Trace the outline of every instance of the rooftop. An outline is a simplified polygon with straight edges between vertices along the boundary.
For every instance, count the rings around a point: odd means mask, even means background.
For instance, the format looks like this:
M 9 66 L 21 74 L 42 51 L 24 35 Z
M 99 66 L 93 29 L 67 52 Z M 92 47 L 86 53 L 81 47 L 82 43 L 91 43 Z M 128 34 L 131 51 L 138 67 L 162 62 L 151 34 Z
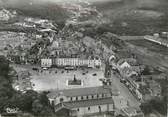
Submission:
M 68 108 L 72 108 L 85 107 L 93 106 L 98 105 L 109 104 L 113 104 L 114 102 L 112 98 L 104 98 L 106 99 L 101 99 L 87 100 L 78 101 L 72 102 L 65 102 L 64 105 L 65 106 Z
M 121 59 L 118 61 L 118 65 L 122 65 L 125 61 L 126 62 L 130 65 L 132 66 L 136 66 L 137 64 L 137 60 L 133 58 L 124 58 L 126 59 Z
M 59 95 L 60 95 L 60 94 L 68 97 L 83 96 L 92 95 L 101 94 L 105 94 L 112 93 L 114 95 L 118 95 L 118 90 L 114 87 L 105 88 L 102 86 L 98 86 L 100 87 L 94 87 L 82 88 L 68 89 L 55 91 L 51 91 L 48 95 L 49 98 L 54 98 Z

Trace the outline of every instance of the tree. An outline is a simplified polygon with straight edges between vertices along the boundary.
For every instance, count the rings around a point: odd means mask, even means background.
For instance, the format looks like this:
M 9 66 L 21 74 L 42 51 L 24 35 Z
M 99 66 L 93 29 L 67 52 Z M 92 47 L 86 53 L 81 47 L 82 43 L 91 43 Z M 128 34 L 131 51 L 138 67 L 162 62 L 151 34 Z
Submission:
M 6 76 L 7 78 L 8 74 L 9 70 L 10 70 L 9 66 L 9 62 L 6 60 L 4 56 L 0 56 L 0 75 L 2 76 Z
M 32 113 L 33 111 L 34 115 L 39 116 L 51 116 L 53 113 L 53 111 L 51 107 L 46 105 L 43 105 L 41 101 L 42 100 L 36 99 L 38 100 L 33 101 L 32 106 Z
M 40 116 L 51 116 L 53 113 L 53 109 L 50 105 L 48 99 L 46 95 L 46 93 L 41 93 L 43 94 L 38 95 L 37 99 L 33 101 L 32 106 L 32 111 L 35 115 Z
M 110 77 L 111 75 L 111 68 L 108 61 L 106 61 L 106 62 L 105 66 L 106 64 L 105 69 L 105 73 L 104 74 L 106 78 Z
M 8 61 L 5 58 L 5 57 L 0 56 L 0 113 L 5 111 L 5 110 L 7 107 L 16 108 L 16 107 L 20 109 L 22 111 L 32 113 L 39 116 L 47 116 L 53 114 L 53 110 L 49 103 L 49 101 L 46 95 L 46 93 L 38 93 L 32 90 L 28 91 L 25 93 L 18 92 L 13 89 L 12 86 L 12 76 L 8 76 L 10 69 Z
M 140 106 L 142 110 L 144 113 L 144 114 L 148 114 L 152 112 L 152 107 L 151 103 L 147 102 L 148 103 L 142 103 Z
M 11 84 L 12 80 L 11 76 L 10 78 L 8 74 L 10 70 L 9 63 L 5 58 L 6 57 L 0 56 L 0 112 L 3 112 L 4 110 L 5 104 L 6 106 L 9 102 L 9 99 L 12 97 L 15 91 L 13 89 Z
M 164 115 L 166 115 L 167 107 L 165 106 L 167 106 L 165 102 L 166 102 L 166 98 L 162 98 L 164 99 L 159 100 L 161 99 L 153 99 L 145 103 L 142 103 L 140 107 L 141 107 L 141 108 L 144 113 L 145 114 L 149 114 L 153 111 L 156 111 Z
M 144 75 L 150 75 L 151 73 L 150 74 L 150 70 L 149 66 L 145 66 L 145 67 L 141 74 Z

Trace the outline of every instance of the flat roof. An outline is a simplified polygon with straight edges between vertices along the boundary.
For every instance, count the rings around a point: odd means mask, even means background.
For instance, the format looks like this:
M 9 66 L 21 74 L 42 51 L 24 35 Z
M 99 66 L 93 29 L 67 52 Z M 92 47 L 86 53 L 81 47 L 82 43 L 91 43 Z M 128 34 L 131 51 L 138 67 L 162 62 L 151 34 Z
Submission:
M 115 87 L 111 86 L 105 86 L 107 87 L 101 86 L 97 86 L 99 87 L 95 87 L 79 88 L 71 89 L 59 90 L 55 90 L 50 92 L 47 96 L 50 98 L 54 98 L 60 95 L 66 96 L 68 97 L 83 96 L 92 95 L 103 94 L 107 94 L 112 93 L 112 95 L 118 95 L 119 92 Z
M 72 109 L 72 108 L 87 107 L 94 106 L 98 105 L 96 106 L 107 104 L 114 104 L 114 102 L 112 98 L 101 98 L 103 99 L 98 99 L 86 100 L 78 101 L 70 102 L 66 102 L 62 104 L 67 108 Z

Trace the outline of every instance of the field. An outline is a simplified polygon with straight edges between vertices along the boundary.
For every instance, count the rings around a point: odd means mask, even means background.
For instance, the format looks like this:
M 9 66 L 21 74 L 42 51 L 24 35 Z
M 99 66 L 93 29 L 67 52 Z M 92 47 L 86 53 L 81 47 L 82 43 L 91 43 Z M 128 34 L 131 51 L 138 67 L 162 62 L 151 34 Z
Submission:
M 127 41 L 130 43 L 134 45 L 142 47 L 147 49 L 148 50 L 149 50 L 153 52 L 159 53 L 164 55 L 168 55 L 168 48 L 155 43 L 145 40 L 141 39 L 142 40 L 135 40 Z
M 115 4 L 111 2 L 104 2 L 104 4 L 100 4 L 96 5 L 98 10 L 102 13 L 104 17 L 108 18 L 111 22 L 106 25 L 101 26 L 99 29 L 106 31 L 112 32 L 119 35 L 131 35 L 135 36 L 138 35 L 138 36 L 155 33 L 157 32 L 166 31 L 168 26 L 167 24 L 167 20 L 168 10 L 167 11 L 168 6 L 168 2 L 165 0 L 124 0 L 124 2 L 115 3 Z
M 168 48 L 165 47 L 146 40 L 131 40 L 133 41 L 128 41 L 130 45 L 129 46 L 132 53 L 136 54 L 138 59 L 140 63 L 142 63 L 146 65 L 152 66 L 158 69 L 159 68 L 160 70 L 165 72 L 166 73 L 167 73 L 168 65 Z

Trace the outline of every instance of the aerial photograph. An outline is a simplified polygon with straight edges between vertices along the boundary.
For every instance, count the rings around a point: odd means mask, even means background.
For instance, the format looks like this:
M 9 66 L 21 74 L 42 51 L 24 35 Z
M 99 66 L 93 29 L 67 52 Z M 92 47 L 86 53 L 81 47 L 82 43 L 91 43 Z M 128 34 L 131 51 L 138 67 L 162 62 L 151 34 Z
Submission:
M 168 0 L 0 0 L 0 117 L 168 117 Z

